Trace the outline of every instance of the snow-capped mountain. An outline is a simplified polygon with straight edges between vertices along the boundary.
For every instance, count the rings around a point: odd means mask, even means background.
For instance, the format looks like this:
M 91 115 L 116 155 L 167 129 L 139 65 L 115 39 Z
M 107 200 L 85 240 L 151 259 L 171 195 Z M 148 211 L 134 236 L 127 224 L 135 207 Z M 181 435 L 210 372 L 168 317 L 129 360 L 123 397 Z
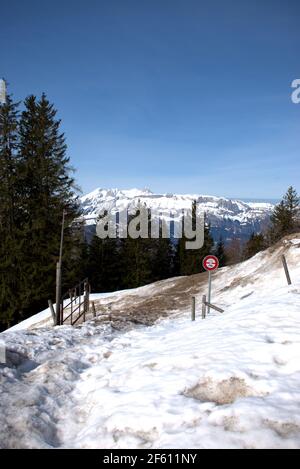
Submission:
M 150 209 L 161 214 L 161 218 L 169 219 L 170 214 L 178 214 L 178 211 L 191 208 L 192 202 L 196 199 L 199 209 L 207 213 L 208 219 L 211 225 L 211 230 L 215 240 L 218 240 L 221 235 L 227 242 L 235 236 L 243 240 L 247 239 L 252 232 L 258 232 L 266 226 L 274 206 L 272 204 L 263 202 L 246 202 L 207 195 L 191 194 L 157 194 L 147 189 L 140 190 L 136 189 L 123 190 L 117 189 L 105 189 L 99 188 L 81 198 L 81 203 L 84 216 L 88 225 L 94 225 L 98 215 L 101 211 L 105 210 L 113 212 L 119 212 L 125 210 L 134 211 L 139 203 L 143 203 Z

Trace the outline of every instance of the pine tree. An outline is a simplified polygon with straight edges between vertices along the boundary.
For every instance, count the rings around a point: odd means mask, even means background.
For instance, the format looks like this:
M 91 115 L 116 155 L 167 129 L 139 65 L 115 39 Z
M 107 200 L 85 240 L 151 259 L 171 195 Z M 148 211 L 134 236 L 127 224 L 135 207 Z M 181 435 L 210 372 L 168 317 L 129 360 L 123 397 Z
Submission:
M 148 211 L 148 224 L 147 226 L 148 238 L 139 237 L 135 239 L 129 236 L 122 241 L 121 246 L 121 250 L 120 254 L 122 261 L 122 269 L 124 273 L 122 280 L 123 282 L 123 288 L 134 288 L 148 284 L 153 281 L 152 263 L 153 259 L 153 241 L 150 237 L 150 214 Z M 139 202 L 135 215 L 128 217 L 128 228 L 132 219 L 140 215 L 141 206 Z
M 20 285 L 22 281 L 20 270 L 20 252 L 22 248 L 20 237 L 20 224 L 22 219 L 20 210 L 18 193 L 19 179 L 19 169 L 17 152 L 18 148 L 18 104 L 14 103 L 10 95 L 8 96 L 5 104 L 0 105 L 0 241 L 0 325 L 8 327 L 12 321 L 14 321 L 20 307 Z
M 152 274 L 152 252 L 151 239 L 146 239 L 140 238 L 134 239 L 127 237 L 123 242 L 121 255 L 124 268 L 123 284 L 123 288 L 134 288 L 151 283 L 153 279 Z
M 104 275 L 103 268 L 103 240 L 96 235 L 95 235 L 92 240 L 89 247 L 88 252 L 88 256 L 87 275 L 92 288 L 92 292 L 100 292 L 104 291 L 103 288 L 103 273 Z
M 244 259 L 247 259 L 253 256 L 267 247 L 267 245 L 265 237 L 262 233 L 256 234 L 253 232 L 250 237 L 245 246 L 243 255 Z
M 186 249 L 186 243 L 187 239 L 185 235 L 183 234 L 182 238 L 179 239 L 177 246 L 176 260 L 175 263 L 179 264 L 179 275 L 188 275 L 197 273 L 205 271 L 204 270 L 202 265 L 202 261 L 205 256 L 211 253 L 213 248 L 214 242 L 210 232 L 210 226 L 206 219 L 206 215 L 205 213 L 204 230 L 204 241 L 203 246 L 199 249 Z M 196 215 L 196 203 L 194 200 L 192 211 L 193 224 L 194 224 Z
M 239 238 L 233 238 L 227 245 L 225 249 L 226 259 L 227 257 L 227 265 L 230 265 L 235 264 L 241 262 L 243 257 L 242 252 L 243 254 L 243 249 L 241 241 Z
M 110 238 L 102 239 L 95 235 L 89 247 L 88 259 L 87 274 L 93 292 L 108 292 L 117 290 L 121 288 L 121 268 L 120 255 L 118 243 L 118 240 Z
M 215 254 L 219 261 L 219 267 L 224 267 L 227 263 L 227 258 L 225 250 L 225 246 L 222 238 L 220 238 L 215 250 Z
M 287 191 L 283 199 L 283 202 L 285 206 L 289 211 L 292 215 L 294 221 L 295 223 L 299 212 L 299 206 L 300 200 L 296 191 L 292 186 L 290 186 Z
M 63 251 L 68 254 L 65 257 L 65 261 L 63 265 L 62 286 L 63 291 L 68 290 L 72 286 L 78 283 L 88 276 L 87 268 L 88 262 L 88 256 L 89 246 L 86 239 L 85 226 L 85 222 L 81 219 L 77 219 L 66 228 L 68 235 L 64 236 Z
M 64 235 L 64 243 L 63 272 L 70 274 L 67 263 L 74 258 L 74 243 L 72 237 L 71 221 L 79 215 L 78 204 L 75 194 L 74 180 L 70 175 L 72 169 L 69 165 L 69 157 L 65 155 L 67 149 L 64 134 L 60 133 L 60 121 L 56 119 L 56 111 L 44 94 L 38 102 L 35 96 L 29 96 L 25 101 L 25 109 L 22 113 L 20 123 L 20 153 L 22 177 L 22 202 L 24 213 L 24 231 L 23 235 L 26 239 L 23 256 L 22 268 L 26 281 L 24 301 L 28 313 L 32 313 L 44 305 L 47 299 L 54 296 L 55 288 L 55 265 L 58 259 L 62 213 L 66 210 L 66 227 Z
M 160 235 L 158 239 L 152 239 L 152 263 L 151 261 L 152 269 L 152 281 L 156 281 L 166 279 L 171 277 L 174 273 L 174 260 L 175 250 L 172 241 L 168 238 L 162 238 L 163 229 L 161 223 Z
M 271 229 L 269 234 L 272 243 L 276 242 L 284 236 L 292 232 L 294 228 L 293 216 L 291 211 L 285 205 L 284 201 L 281 201 L 274 209 L 270 219 L 271 219 Z
M 271 225 L 268 236 L 272 244 L 277 241 L 283 237 L 296 231 L 299 227 L 299 199 L 296 191 L 291 185 L 287 191 L 281 202 L 277 205 L 275 207 L 271 216 Z

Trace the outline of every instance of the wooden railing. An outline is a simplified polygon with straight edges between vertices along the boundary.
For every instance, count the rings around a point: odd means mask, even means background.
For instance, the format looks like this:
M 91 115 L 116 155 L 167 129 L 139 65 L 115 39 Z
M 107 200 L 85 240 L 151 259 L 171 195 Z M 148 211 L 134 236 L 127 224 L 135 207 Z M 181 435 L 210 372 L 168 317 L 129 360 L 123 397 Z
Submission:
M 62 296 L 60 303 L 60 317 L 58 318 L 57 325 L 69 324 L 73 326 L 81 319 L 84 323 L 86 319 L 86 315 L 89 311 L 90 306 L 90 302 L 89 298 L 91 289 L 87 278 L 78 283 L 75 287 L 70 289 L 66 294 Z

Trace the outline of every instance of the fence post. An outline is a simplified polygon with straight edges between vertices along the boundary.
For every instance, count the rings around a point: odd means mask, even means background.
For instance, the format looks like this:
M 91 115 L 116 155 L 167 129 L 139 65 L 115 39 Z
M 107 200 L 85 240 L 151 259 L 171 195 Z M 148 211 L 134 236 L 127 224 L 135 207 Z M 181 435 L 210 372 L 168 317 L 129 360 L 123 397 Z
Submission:
M 192 298 L 192 304 L 191 319 L 193 321 L 195 321 L 195 302 L 196 300 L 194 296 Z
M 86 318 L 86 283 L 84 283 L 83 290 L 83 322 L 85 322 Z
M 74 300 L 75 298 L 74 303 L 77 304 L 77 289 L 75 286 L 74 291 Z
M 86 293 L 87 299 L 87 312 L 91 311 L 90 310 L 90 299 L 91 287 L 88 281 L 87 284 L 87 289 Z
M 92 301 L 92 306 L 93 316 L 95 319 L 96 315 L 96 310 L 94 301 Z
M 71 324 L 72 326 L 73 316 L 73 290 L 71 289 L 69 289 L 70 304 L 71 310 Z
M 282 261 L 286 277 L 288 285 L 291 285 L 292 284 L 288 268 L 287 262 L 285 256 L 286 255 L 282 255 Z
M 60 321 L 60 325 L 63 325 L 64 321 L 64 302 L 65 301 L 61 300 L 60 305 L 60 314 L 61 318 Z
M 53 321 L 54 327 L 56 324 L 56 317 L 52 301 L 50 300 L 48 300 L 48 304 L 50 309 Z
M 83 319 L 84 323 L 86 319 L 86 313 L 90 312 L 89 311 L 89 286 L 88 282 L 84 282 L 84 289 L 83 304 L 84 310 Z
M 60 262 L 57 262 L 56 267 L 56 325 L 60 325 L 61 323 L 61 315 L 60 307 L 61 287 L 61 267 Z
M 78 309 L 78 313 L 80 317 L 81 311 L 81 298 L 79 295 L 78 299 L 79 297 Z M 80 296 L 81 291 L 80 290 L 80 286 L 78 289 L 78 293 Z
M 206 315 L 206 295 L 203 295 L 202 300 L 202 319 L 205 319 Z

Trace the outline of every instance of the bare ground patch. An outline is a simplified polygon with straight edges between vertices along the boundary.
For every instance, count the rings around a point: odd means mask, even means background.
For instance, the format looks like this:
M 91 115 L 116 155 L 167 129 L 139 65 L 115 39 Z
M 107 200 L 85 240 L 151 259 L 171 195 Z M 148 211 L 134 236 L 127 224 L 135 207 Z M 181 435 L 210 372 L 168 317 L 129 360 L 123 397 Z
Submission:
M 246 384 L 245 380 L 236 377 L 232 377 L 221 381 L 214 381 L 210 378 L 206 378 L 200 381 L 193 387 L 185 389 L 183 393 L 184 396 L 196 399 L 202 402 L 213 402 L 219 405 L 231 404 L 236 400 L 240 398 L 255 396 L 257 393 Z
M 180 277 L 169 280 L 156 282 L 149 291 L 145 291 L 144 295 L 129 293 L 108 303 L 107 300 L 94 300 L 97 316 L 95 319 L 96 323 L 109 322 L 115 329 L 123 329 L 132 325 L 138 325 L 151 326 L 159 319 L 164 318 L 178 311 L 188 307 L 191 303 L 191 296 L 199 294 L 199 291 L 206 289 L 207 275 L 202 273 L 186 277 Z
M 279 422 L 279 421 L 267 419 L 263 421 L 264 425 L 277 433 L 280 437 L 285 438 L 287 438 L 291 436 L 299 436 L 300 432 L 300 426 L 292 422 Z

